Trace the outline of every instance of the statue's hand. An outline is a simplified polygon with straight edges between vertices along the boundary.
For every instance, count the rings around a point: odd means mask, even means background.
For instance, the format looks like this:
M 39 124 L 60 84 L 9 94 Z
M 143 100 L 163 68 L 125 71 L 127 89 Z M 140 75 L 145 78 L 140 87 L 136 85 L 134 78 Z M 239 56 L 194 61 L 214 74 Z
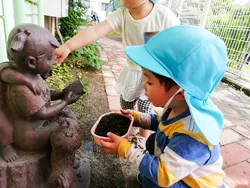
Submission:
M 71 91 L 65 96 L 64 100 L 66 101 L 67 105 L 69 105 L 77 101 L 81 96 L 82 95 L 77 95 L 73 94 Z
M 35 94 L 33 95 L 40 95 L 41 93 L 41 89 L 38 84 L 34 81 L 33 80 L 29 80 L 29 82 L 27 82 L 27 85 L 30 90 Z

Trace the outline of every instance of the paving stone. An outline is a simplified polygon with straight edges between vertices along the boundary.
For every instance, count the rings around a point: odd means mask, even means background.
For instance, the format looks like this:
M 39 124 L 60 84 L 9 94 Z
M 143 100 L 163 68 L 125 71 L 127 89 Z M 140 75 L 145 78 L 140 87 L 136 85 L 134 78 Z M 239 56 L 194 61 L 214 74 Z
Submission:
M 103 50 L 100 54 L 100 56 L 103 61 L 104 62 L 108 62 L 108 60 L 107 53 L 104 51 Z
M 245 140 L 238 142 L 247 149 L 250 150 L 250 139 L 247 139 Z
M 117 81 L 118 77 L 119 76 L 114 75 L 116 76 L 114 76 Z
M 250 139 L 250 130 L 247 126 L 241 125 L 242 126 L 237 126 L 232 129 L 239 133 Z
M 221 136 L 220 143 L 222 145 L 223 145 L 235 142 L 240 140 L 244 138 L 239 134 L 231 129 L 224 129 Z
M 103 70 L 109 71 L 110 70 L 110 66 L 108 65 L 102 65 L 102 70 L 105 71 Z
M 113 78 L 109 77 L 104 77 L 105 85 L 108 86 L 114 86 L 116 81 L 114 77 Z
M 118 63 L 116 64 L 123 66 L 124 66 L 124 64 L 126 60 L 125 58 L 118 58 L 117 61 Z
M 104 77 L 114 77 L 113 73 L 111 72 L 113 71 L 107 70 L 103 70 L 102 72 Z
M 111 65 L 112 71 L 116 70 L 120 70 L 124 67 L 120 65 L 113 65 L 112 66 Z
M 229 105 L 221 104 L 223 105 L 219 105 L 220 110 L 225 114 L 230 115 L 230 117 L 234 117 L 235 119 L 239 119 L 238 118 L 240 115 L 236 110 L 231 107 L 227 106 Z M 220 101 L 223 103 L 224 103 L 224 101 Z
M 228 166 L 228 164 L 224 161 L 223 160 L 222 169 L 226 169 Z
M 118 77 L 120 73 L 114 73 L 115 78 L 119 78 Z
M 108 96 L 119 96 L 119 94 L 115 92 L 117 91 L 114 90 L 114 86 L 106 86 L 106 92 Z
M 224 114 L 224 124 L 225 128 L 230 126 L 235 127 L 239 125 L 240 125 L 241 121 L 242 122 L 239 117 L 232 116 L 229 114 L 225 113 L 222 111 Z M 228 125 L 225 124 L 230 124 Z
M 119 109 L 121 109 L 120 102 L 119 104 L 120 97 L 118 96 L 107 96 L 109 104 L 109 107 L 111 111 L 121 110 Z
M 250 186 L 250 163 L 249 163 L 245 161 L 230 167 L 225 170 L 226 175 L 225 180 L 226 184 L 227 184 L 232 187 L 236 188 L 249 188 Z
M 224 128 L 227 128 L 235 125 L 236 124 L 232 121 L 231 121 L 225 117 L 224 122 Z
M 246 148 L 242 146 L 238 143 L 232 143 L 221 147 L 221 152 L 224 160 L 226 164 L 230 166 L 241 162 L 245 160 L 250 159 L 250 151 L 246 149 Z
M 118 63 L 117 61 L 116 61 L 109 61 L 108 63 L 111 67 L 119 64 Z
M 242 109 L 246 114 L 250 114 L 250 110 L 248 109 Z
M 115 74 L 116 73 L 120 74 L 121 70 L 122 69 L 112 69 L 112 72 Z

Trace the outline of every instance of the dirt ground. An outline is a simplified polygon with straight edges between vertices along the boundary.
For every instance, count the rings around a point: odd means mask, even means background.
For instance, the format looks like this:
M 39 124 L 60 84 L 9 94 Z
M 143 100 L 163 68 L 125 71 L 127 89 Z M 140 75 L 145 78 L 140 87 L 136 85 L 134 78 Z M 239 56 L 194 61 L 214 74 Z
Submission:
M 120 188 L 127 187 L 131 188 L 135 187 L 140 187 L 135 178 L 136 176 L 136 171 L 132 167 L 132 166 L 125 161 L 122 161 L 122 166 L 117 156 L 105 154 L 100 147 L 93 143 L 93 139 L 90 132 L 91 128 L 100 115 L 109 111 L 105 90 L 103 77 L 100 71 L 92 72 L 94 71 L 84 71 L 86 75 L 89 79 L 89 88 L 88 95 L 75 104 L 71 105 L 70 108 L 76 115 L 78 118 L 82 136 L 83 140 L 83 144 L 82 148 L 85 148 L 85 152 L 90 160 L 91 172 L 91 184 L 90 188 Z

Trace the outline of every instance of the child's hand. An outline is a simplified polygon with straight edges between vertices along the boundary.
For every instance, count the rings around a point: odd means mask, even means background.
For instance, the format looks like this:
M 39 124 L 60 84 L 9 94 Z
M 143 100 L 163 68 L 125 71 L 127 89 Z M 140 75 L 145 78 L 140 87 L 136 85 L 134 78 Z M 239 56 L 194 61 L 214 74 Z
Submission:
M 56 61 L 57 59 L 57 65 L 58 65 L 60 66 L 65 59 L 66 57 L 67 59 L 67 57 L 71 51 L 67 44 L 66 43 L 60 46 L 60 47 L 55 50 L 55 56 L 54 54 Z
M 129 115 L 129 114 L 133 116 L 134 116 L 134 110 L 125 110 L 121 109 L 120 112 L 125 115 Z
M 136 118 L 135 117 L 135 112 L 137 111 L 131 110 L 125 110 L 121 109 L 120 112 L 125 115 L 129 115 L 129 114 L 134 117 L 134 121 L 133 126 L 136 127 L 141 127 L 139 120 Z
M 120 142 L 124 139 L 121 137 L 116 135 L 116 134 L 109 132 L 108 134 L 107 132 L 107 136 L 114 142 L 107 142 L 103 140 L 101 140 L 101 144 L 106 154 L 107 153 L 112 154 L 116 154 L 118 153 L 118 149 Z
M 35 94 L 33 95 L 40 95 L 41 93 L 41 89 L 38 84 L 34 81 L 33 80 L 29 80 L 27 83 L 28 88 Z

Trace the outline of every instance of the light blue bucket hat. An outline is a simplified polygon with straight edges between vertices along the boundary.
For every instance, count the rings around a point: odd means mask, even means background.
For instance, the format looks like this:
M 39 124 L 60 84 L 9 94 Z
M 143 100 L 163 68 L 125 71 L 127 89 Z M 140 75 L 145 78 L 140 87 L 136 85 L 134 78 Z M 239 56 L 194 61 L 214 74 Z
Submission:
M 219 139 L 223 128 L 224 122 L 223 114 L 221 112 L 208 97 L 209 97 L 211 93 L 218 85 L 223 77 L 226 68 L 227 58 L 227 52 L 225 44 L 219 37 L 200 27 L 187 25 L 181 25 L 177 26 L 171 27 L 157 34 L 148 41 L 145 45 L 139 46 L 129 46 L 125 48 L 125 52 L 128 57 L 137 64 L 146 69 L 163 76 L 168 77 L 175 81 L 180 87 L 184 89 L 184 95 L 192 116 L 197 126 L 208 141 L 213 145 L 219 144 Z

